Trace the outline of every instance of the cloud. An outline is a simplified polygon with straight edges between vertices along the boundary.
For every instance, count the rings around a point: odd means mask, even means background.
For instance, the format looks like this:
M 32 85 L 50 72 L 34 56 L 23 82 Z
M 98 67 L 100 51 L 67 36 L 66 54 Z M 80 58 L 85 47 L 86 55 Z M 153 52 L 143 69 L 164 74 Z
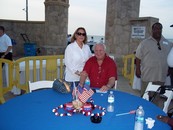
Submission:
M 163 25 L 163 35 L 167 38 L 171 38 L 172 36 L 173 31 L 170 27 L 171 24 L 173 24 L 173 19 L 172 14 L 173 10 L 172 5 L 173 7 L 173 1 L 171 0 L 151 0 L 153 1 L 149 0 L 141 0 L 140 15 L 140 17 L 145 17 L 149 16 L 159 18 L 159 20 Z
M 104 35 L 105 31 L 106 12 L 106 8 L 107 0 L 69 0 L 69 24 L 68 31 L 69 33 L 73 33 L 75 29 L 79 26 L 84 26 L 87 30 L 88 34 L 95 35 Z M 165 37 L 172 38 L 173 30 L 170 26 L 173 22 L 172 11 L 173 13 L 173 0 L 141 0 L 140 7 L 140 17 L 144 17 L 149 16 L 159 18 L 161 23 L 163 24 L 164 30 L 163 28 L 163 33 Z M 26 19 L 26 15 L 25 11 L 21 10 L 26 7 L 26 1 L 24 0 L 1 0 L 0 9 L 0 19 L 7 19 L 24 20 Z M 28 0 L 29 14 L 28 12 L 29 18 L 29 20 L 36 21 L 44 21 L 45 19 L 45 6 L 44 4 L 45 0 Z

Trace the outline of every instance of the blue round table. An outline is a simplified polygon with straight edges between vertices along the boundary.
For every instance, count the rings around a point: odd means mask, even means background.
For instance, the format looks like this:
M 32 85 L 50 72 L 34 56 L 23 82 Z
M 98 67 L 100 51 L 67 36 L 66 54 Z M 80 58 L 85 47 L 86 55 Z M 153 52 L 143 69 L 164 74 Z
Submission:
M 114 91 L 115 98 L 115 102 L 114 107 L 115 109 L 113 113 L 106 113 L 102 118 L 102 122 L 98 124 L 95 124 L 90 121 L 90 116 L 85 116 L 81 114 L 74 114 L 71 116 L 65 116 L 61 117 L 59 116 L 55 116 L 52 109 L 60 105 L 71 101 L 72 99 L 71 94 L 64 94 L 58 93 L 51 89 L 41 90 L 31 93 L 16 97 L 12 99 L 0 106 L 0 130 L 78 130 L 82 129 L 89 130 L 103 130 L 107 129 L 112 130 L 134 130 L 134 122 L 135 114 L 131 114 L 122 116 L 116 116 L 116 114 L 121 113 L 128 112 L 131 110 L 136 110 L 140 104 L 143 106 L 145 113 L 145 118 L 152 117 L 155 121 L 155 125 L 151 130 L 171 130 L 171 128 L 166 124 L 157 120 L 156 117 L 158 114 L 165 115 L 165 113 L 159 108 L 153 104 L 139 97 L 122 92 L 118 91 Z M 103 94 L 99 93 L 95 93 L 93 96 L 94 104 L 99 105 L 106 108 L 107 104 L 107 99 L 108 93 Z M 147 126 L 148 125 L 144 124 L 144 130 L 147 130 Z

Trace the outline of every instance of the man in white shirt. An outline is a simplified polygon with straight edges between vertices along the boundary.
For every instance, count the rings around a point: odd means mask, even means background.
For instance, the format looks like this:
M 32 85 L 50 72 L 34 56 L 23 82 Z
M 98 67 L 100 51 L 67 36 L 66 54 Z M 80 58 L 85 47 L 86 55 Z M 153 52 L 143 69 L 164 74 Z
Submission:
M 10 37 L 6 34 L 5 33 L 5 28 L 2 26 L 0 26 L 0 58 L 9 59 L 7 60 L 12 60 L 12 43 Z M 3 63 L 2 66 L 4 65 Z

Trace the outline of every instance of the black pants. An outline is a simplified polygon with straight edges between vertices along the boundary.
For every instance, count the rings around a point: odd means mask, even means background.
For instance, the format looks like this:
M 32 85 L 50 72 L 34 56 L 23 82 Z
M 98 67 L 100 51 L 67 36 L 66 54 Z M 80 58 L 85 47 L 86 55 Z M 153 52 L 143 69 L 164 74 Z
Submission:
M 6 55 L 5 55 L 4 59 L 7 59 L 12 61 L 12 53 L 10 52 Z M 0 58 L 6 53 L 4 52 L 0 52 Z M 2 68 L 4 65 L 4 63 L 2 63 Z
M 171 86 L 173 86 L 173 67 L 169 67 L 169 71 L 171 82 Z

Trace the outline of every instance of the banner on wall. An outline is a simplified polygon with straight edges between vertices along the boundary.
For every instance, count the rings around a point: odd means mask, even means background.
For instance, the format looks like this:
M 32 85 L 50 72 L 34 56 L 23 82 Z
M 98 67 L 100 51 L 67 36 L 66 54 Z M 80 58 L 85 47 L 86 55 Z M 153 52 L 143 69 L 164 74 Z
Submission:
M 146 30 L 145 26 L 132 26 L 131 38 L 135 38 L 144 39 L 145 37 L 145 30 Z

